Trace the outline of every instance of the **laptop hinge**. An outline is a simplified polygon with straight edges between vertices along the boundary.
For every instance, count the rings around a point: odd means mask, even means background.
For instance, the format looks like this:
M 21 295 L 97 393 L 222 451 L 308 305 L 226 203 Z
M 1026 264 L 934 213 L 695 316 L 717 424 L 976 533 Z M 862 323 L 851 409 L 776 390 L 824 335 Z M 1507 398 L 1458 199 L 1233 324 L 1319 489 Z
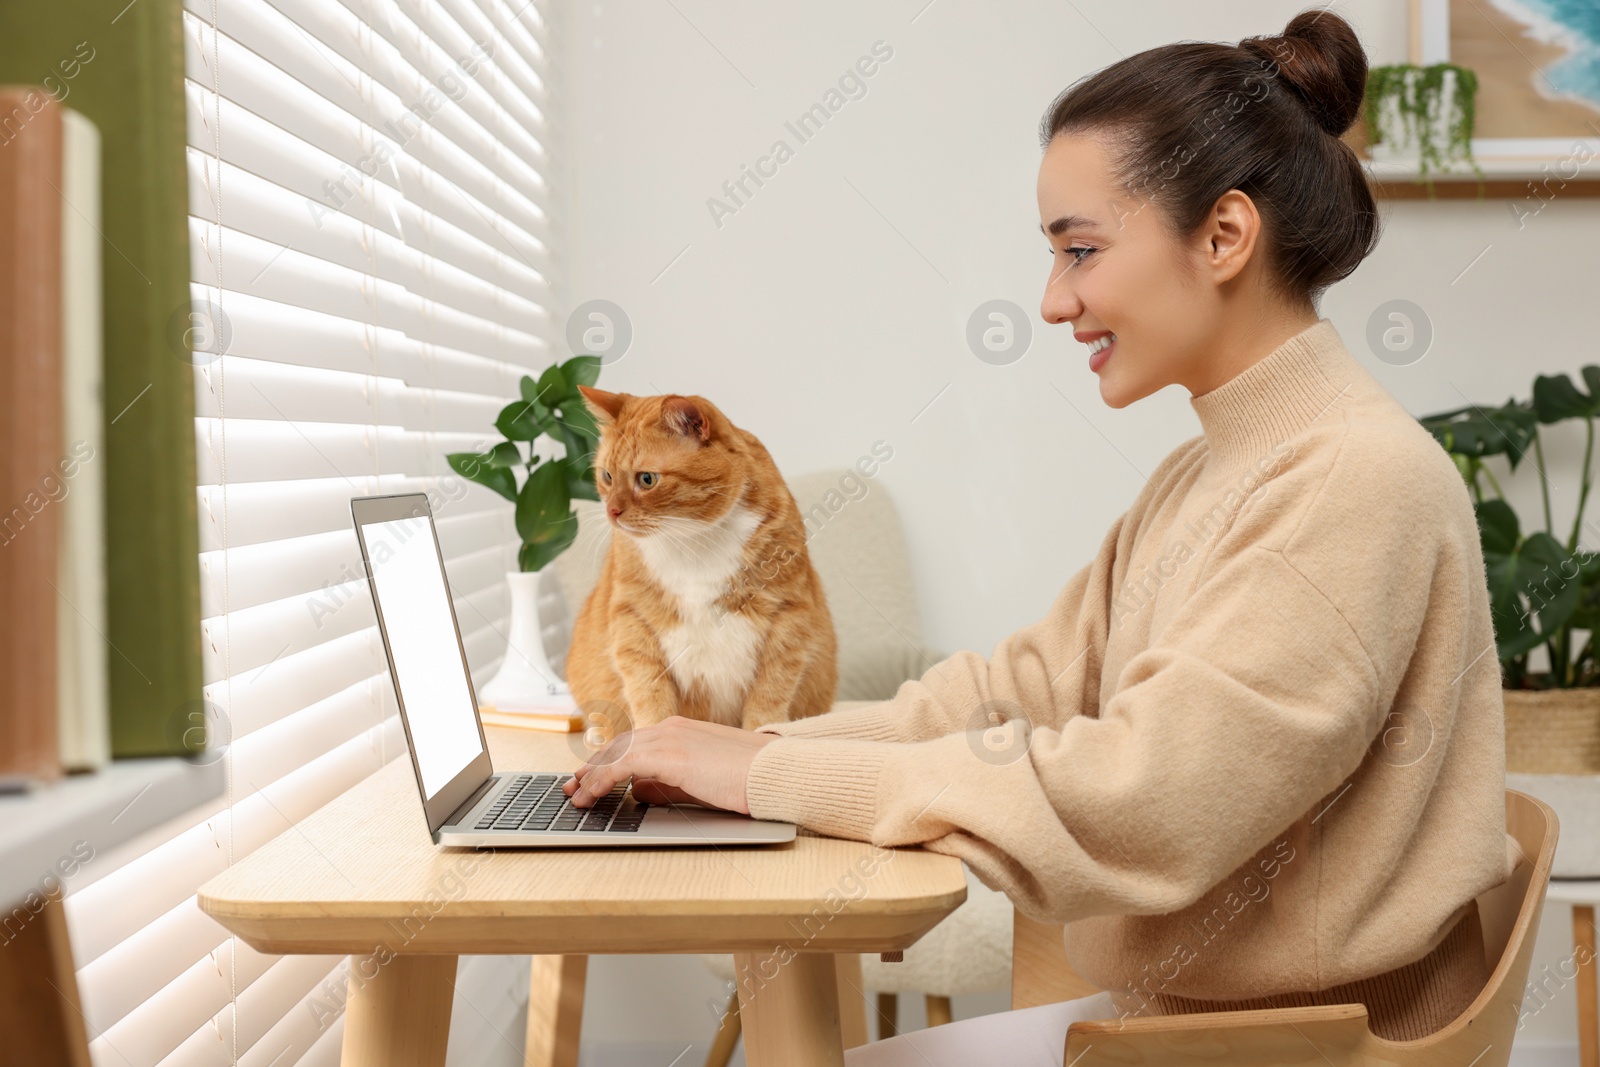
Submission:
M 452 825 L 460 818 L 465 816 L 478 802 L 485 794 L 488 789 L 499 780 L 497 775 L 491 775 L 454 811 L 448 816 L 443 825 Z

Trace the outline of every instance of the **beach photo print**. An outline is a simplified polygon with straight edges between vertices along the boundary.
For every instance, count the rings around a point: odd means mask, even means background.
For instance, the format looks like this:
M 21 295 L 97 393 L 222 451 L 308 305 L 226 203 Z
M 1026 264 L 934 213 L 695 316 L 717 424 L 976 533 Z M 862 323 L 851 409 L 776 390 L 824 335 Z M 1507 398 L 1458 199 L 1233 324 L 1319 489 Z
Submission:
M 1588 179 L 1600 171 L 1600 7 L 1600 0 L 1413 0 L 1412 62 L 1423 64 L 1450 62 L 1474 72 L 1477 82 L 1471 154 L 1486 170 L 1512 167 L 1536 171 L 1545 165 L 1575 167 Z

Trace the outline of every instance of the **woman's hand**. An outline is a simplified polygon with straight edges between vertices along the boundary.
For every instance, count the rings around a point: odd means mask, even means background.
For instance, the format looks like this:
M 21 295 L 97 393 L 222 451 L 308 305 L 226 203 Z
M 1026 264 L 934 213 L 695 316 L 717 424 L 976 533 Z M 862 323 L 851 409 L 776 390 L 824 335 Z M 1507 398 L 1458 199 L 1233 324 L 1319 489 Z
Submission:
M 576 807 L 587 807 L 631 777 L 634 797 L 646 803 L 687 802 L 747 814 L 746 777 L 757 752 L 778 736 L 673 715 L 658 724 L 622 733 L 596 752 L 562 787 Z

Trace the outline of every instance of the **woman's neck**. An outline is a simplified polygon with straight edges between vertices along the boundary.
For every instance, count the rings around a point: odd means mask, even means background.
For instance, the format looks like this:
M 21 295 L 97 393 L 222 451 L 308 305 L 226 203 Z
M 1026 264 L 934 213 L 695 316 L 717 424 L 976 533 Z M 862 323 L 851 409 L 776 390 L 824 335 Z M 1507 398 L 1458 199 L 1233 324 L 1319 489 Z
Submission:
M 1211 345 L 1212 358 L 1194 369 L 1192 376 L 1183 383 L 1194 396 L 1201 396 L 1232 379 L 1278 348 L 1283 342 L 1317 323 L 1320 319 L 1314 308 L 1308 304 L 1294 307 L 1281 305 L 1228 316 L 1225 325 Z

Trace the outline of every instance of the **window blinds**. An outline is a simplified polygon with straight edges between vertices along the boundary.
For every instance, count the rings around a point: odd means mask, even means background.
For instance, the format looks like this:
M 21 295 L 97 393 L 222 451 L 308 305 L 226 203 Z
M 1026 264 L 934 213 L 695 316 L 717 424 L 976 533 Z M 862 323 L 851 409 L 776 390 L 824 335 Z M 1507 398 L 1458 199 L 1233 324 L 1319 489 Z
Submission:
M 195 905 L 196 887 L 405 751 L 347 504 L 352 495 L 428 491 L 475 681 L 487 679 L 505 648 L 506 570 L 515 569 L 518 542 L 510 509 L 499 495 L 454 475 L 444 454 L 484 447 L 498 411 L 518 394 L 518 380 L 557 359 L 556 123 L 551 116 L 557 3 L 535 0 L 184 0 L 192 300 L 187 317 L 194 348 L 205 711 L 229 774 L 227 796 L 84 866 L 85 879 L 65 901 L 96 1065 L 336 1064 L 346 960 L 327 956 L 266 956 L 229 937 Z

